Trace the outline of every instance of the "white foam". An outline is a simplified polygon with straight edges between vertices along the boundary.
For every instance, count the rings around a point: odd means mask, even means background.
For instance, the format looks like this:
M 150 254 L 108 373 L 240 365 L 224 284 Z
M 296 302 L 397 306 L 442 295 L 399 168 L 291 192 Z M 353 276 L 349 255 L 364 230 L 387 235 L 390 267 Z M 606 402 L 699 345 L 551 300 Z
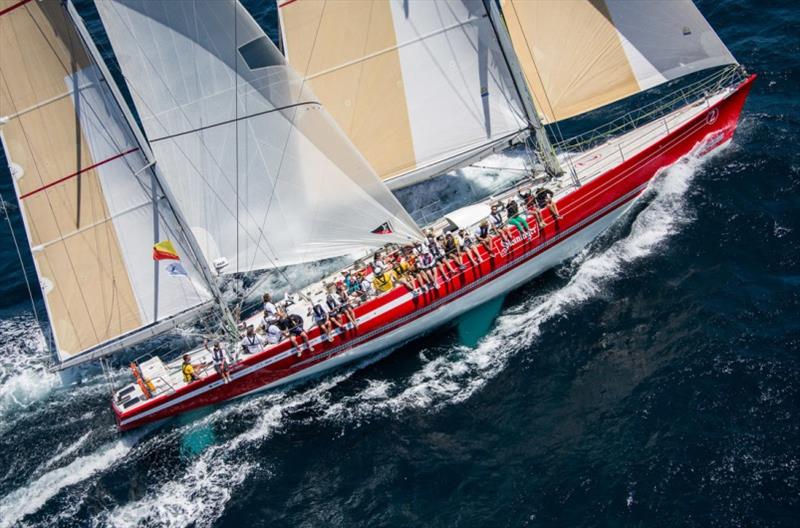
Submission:
M 0 320 L 0 428 L 7 418 L 14 413 L 27 408 L 34 403 L 43 399 L 52 389 L 61 383 L 58 375 L 47 371 L 48 354 L 43 336 L 31 315 L 21 315 L 6 319 Z
M 356 395 L 344 398 L 327 409 L 326 417 L 335 420 L 355 421 L 372 414 L 395 413 L 412 408 L 421 409 L 436 408 L 464 401 L 504 369 L 510 357 L 522 350 L 527 350 L 540 334 L 543 325 L 554 318 L 567 314 L 569 309 L 601 294 L 608 283 L 620 277 L 631 263 L 652 254 L 671 235 L 692 219 L 692 212 L 687 210 L 685 195 L 700 164 L 699 158 L 689 156 L 667 169 L 653 180 L 645 198 L 649 202 L 634 220 L 629 234 L 598 254 L 586 250 L 573 261 L 570 280 L 563 287 L 533 298 L 499 316 L 493 329 L 474 349 L 461 346 L 428 360 L 423 351 L 420 355 L 424 366 L 402 385 L 373 382 Z
M 85 433 L 77 440 L 64 449 L 60 450 L 62 446 L 61 443 L 56 449 L 57 453 L 43 464 L 42 463 L 41 469 L 36 473 L 51 467 L 71 455 L 79 450 L 84 445 L 93 432 L 90 430 Z
M 132 435 L 104 445 L 91 454 L 77 458 L 68 465 L 49 471 L 24 487 L 15 490 L 0 500 L 0 528 L 16 526 L 18 522 L 26 516 L 36 512 L 49 500 L 67 487 L 77 484 L 110 467 L 117 461 L 125 457 L 139 438 L 145 433 L 143 431 L 136 435 Z
M 425 351 L 420 352 L 423 367 L 406 380 L 369 380 L 365 388 L 354 395 L 332 401 L 331 389 L 349 377 L 355 369 L 323 380 L 306 390 L 271 393 L 226 406 L 184 427 L 190 429 L 216 423 L 232 414 L 258 418 L 247 430 L 219 444 L 210 446 L 184 468 L 167 468 L 167 474 L 140 499 L 120 506 L 93 519 L 96 525 L 132 526 L 146 521 L 163 526 L 211 526 L 220 516 L 238 486 L 267 462 L 247 460 L 247 447 L 265 440 L 285 426 L 292 412 L 310 404 L 319 412 L 314 419 L 335 420 L 357 420 L 363 416 L 415 409 L 435 409 L 467 399 L 505 368 L 510 357 L 530 347 L 540 334 L 542 326 L 555 317 L 566 315 L 570 308 L 600 294 L 608 283 L 623 274 L 630 263 L 651 254 L 673 233 L 693 217 L 686 210 L 684 197 L 698 164 L 690 157 L 687 162 L 676 165 L 654 181 L 648 197 L 650 201 L 633 222 L 628 235 L 599 253 L 588 251 L 575 260 L 568 283 L 555 291 L 538 296 L 506 311 L 499 317 L 493 329 L 475 348 L 455 347 L 444 354 L 426 356 Z M 90 455 L 78 457 L 66 466 L 51 470 L 0 500 L 0 528 L 13 525 L 42 506 L 63 490 L 108 469 L 128 454 L 134 442 L 146 433 L 103 445 Z M 43 397 L 58 383 L 58 376 L 47 377 L 42 345 L 28 347 L 39 354 L 18 353 L 13 346 L 0 353 L 13 359 L 0 357 L 0 416 L 7 401 L 12 409 Z M 45 463 L 44 469 L 49 469 L 79 451 L 87 441 L 82 438 Z M 31 321 L 22 321 L 12 331 L 31 330 Z M 0 321 L 0 330 L 6 336 L 5 321 Z M 36 377 L 36 373 L 45 375 L 45 382 Z
M 311 404 L 325 407 L 329 402 L 330 390 L 351 375 L 351 371 L 326 379 L 299 393 L 283 392 L 270 393 L 258 398 L 251 398 L 238 405 L 229 405 L 229 410 L 222 415 L 214 413 L 213 422 L 232 412 L 250 415 L 255 411 L 259 416 L 250 428 L 222 443 L 210 446 L 200 455 L 189 460 L 184 467 L 169 468 L 168 480 L 148 493 L 140 500 L 123 505 L 95 520 L 96 525 L 124 527 L 140 525 L 144 523 L 165 527 L 210 526 L 218 519 L 235 490 L 255 470 L 267 471 L 262 466 L 263 462 L 254 462 L 247 460 L 243 451 L 246 446 L 260 442 L 270 437 L 287 423 L 287 415 L 298 408 Z M 189 428 L 195 428 L 199 424 L 193 423 Z

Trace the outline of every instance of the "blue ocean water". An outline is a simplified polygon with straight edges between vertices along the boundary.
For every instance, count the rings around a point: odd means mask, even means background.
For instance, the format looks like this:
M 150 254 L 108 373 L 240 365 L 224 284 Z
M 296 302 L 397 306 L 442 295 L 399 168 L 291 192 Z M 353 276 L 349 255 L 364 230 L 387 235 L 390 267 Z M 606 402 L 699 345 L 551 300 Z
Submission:
M 46 371 L 49 359 L 34 320 L 8 229 L 1 229 L 0 342 L 0 526 L 797 526 L 800 518 L 800 184 L 800 31 L 800 15 L 790 2 L 703 1 L 697 4 L 739 60 L 758 76 L 733 144 L 707 161 L 690 160 L 663 173 L 629 215 L 580 256 L 444 330 L 416 341 L 371 364 L 334 373 L 309 384 L 193 413 L 159 426 L 117 435 L 102 374 L 94 367 L 60 376 Z M 275 32 L 274 3 L 246 2 L 267 30 Z M 9 174 L 0 175 L 1 195 L 13 201 Z M 22 233 L 18 212 L 12 205 L 10 215 L 19 237 Z

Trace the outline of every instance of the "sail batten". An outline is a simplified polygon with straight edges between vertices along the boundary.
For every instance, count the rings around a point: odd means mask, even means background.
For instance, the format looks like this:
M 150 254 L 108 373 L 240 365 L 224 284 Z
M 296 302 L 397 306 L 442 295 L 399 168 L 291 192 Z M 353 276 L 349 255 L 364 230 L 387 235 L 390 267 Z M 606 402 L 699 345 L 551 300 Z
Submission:
M 501 6 L 508 30 L 535 104 L 545 123 L 550 123 L 579 115 L 697 71 L 737 62 L 691 0 L 633 2 L 624 0 L 500 0 Z
M 210 299 L 207 286 L 186 253 L 171 207 L 152 186 L 152 169 L 121 113 L 98 66 L 88 54 L 63 4 L 56 2 L 29 2 L 10 8 L 8 0 L 0 0 L 0 113 L 7 118 L 0 132 L 3 147 L 12 166 L 12 178 L 42 292 L 59 361 L 73 364 L 87 360 L 90 351 L 114 351 L 105 345 L 152 330 L 174 316 L 205 308 Z M 155 263 L 150 254 L 159 237 L 173 238 L 182 257 L 179 263 Z
M 289 61 L 309 84 L 343 130 L 384 181 L 394 189 L 434 176 L 426 167 L 445 165 L 444 161 L 466 151 L 479 151 L 527 128 L 528 124 L 482 0 L 409 0 L 320 2 L 312 0 L 299 0 L 278 4 L 284 47 Z

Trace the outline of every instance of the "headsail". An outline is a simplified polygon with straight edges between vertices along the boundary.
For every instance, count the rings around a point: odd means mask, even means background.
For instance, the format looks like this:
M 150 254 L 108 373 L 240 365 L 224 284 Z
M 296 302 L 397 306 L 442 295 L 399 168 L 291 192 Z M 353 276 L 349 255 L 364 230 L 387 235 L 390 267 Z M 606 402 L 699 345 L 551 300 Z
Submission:
M 524 138 L 528 123 L 482 0 L 389 0 L 385 1 L 341 0 L 327 2 L 312 0 L 278 0 L 285 52 L 290 63 L 309 83 L 320 100 L 381 177 L 392 187 L 400 187 L 441 173 Z
M 0 129 L 33 256 L 45 300 L 58 356 L 62 362 L 75 363 L 128 345 L 170 325 L 208 303 L 210 294 L 188 253 L 174 215 L 155 182 L 152 171 L 99 70 L 86 51 L 61 2 L 23 2 L 0 0 L 0 115 L 9 121 Z M 171 239 L 180 261 L 157 261 L 152 258 L 153 244 Z
M 691 0 L 655 1 L 640 2 L 625 0 L 501 0 L 502 11 L 529 87 L 544 122 L 553 122 L 578 115 L 663 83 L 700 70 L 737 62 Z
M 234 0 L 196 0 L 181 2 L 153 2 L 146 0 L 109 0 L 96 3 L 162 173 L 209 263 L 223 258 L 230 263 L 222 272 L 246 271 L 316 260 L 345 254 L 363 248 L 420 237 L 418 227 L 349 141 L 243 7 Z M 391 234 L 375 234 L 373 230 L 387 221 L 393 226 Z

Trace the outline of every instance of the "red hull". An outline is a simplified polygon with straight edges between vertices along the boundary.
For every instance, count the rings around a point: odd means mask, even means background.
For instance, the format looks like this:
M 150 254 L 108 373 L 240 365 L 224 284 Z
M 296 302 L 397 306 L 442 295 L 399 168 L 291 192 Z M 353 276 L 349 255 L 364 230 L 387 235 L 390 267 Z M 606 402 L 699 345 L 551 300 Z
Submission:
M 114 408 L 120 429 L 126 430 L 200 407 L 225 401 L 274 383 L 370 341 L 409 323 L 457 299 L 500 275 L 504 274 L 560 243 L 638 196 L 658 170 L 672 164 L 704 141 L 702 155 L 732 139 L 742 108 L 755 76 L 751 76 L 731 94 L 641 152 L 601 175 L 559 200 L 558 206 L 565 219 L 557 223 L 545 212 L 547 227 L 530 241 L 518 240 L 507 253 L 498 253 L 475 268 L 469 267 L 435 291 L 402 303 L 387 312 L 361 323 L 357 333 L 350 331 L 345 342 L 340 337 L 330 344 L 318 344 L 313 355 L 307 352 L 299 358 L 285 352 L 291 347 L 286 343 L 246 358 L 237 365 L 233 375 L 242 375 L 224 386 L 216 374 L 178 389 L 173 393 L 159 396 L 126 413 Z M 361 316 L 402 297 L 408 292 L 400 286 L 387 294 L 356 308 L 357 315 Z M 319 335 L 318 329 L 309 332 L 311 339 Z

